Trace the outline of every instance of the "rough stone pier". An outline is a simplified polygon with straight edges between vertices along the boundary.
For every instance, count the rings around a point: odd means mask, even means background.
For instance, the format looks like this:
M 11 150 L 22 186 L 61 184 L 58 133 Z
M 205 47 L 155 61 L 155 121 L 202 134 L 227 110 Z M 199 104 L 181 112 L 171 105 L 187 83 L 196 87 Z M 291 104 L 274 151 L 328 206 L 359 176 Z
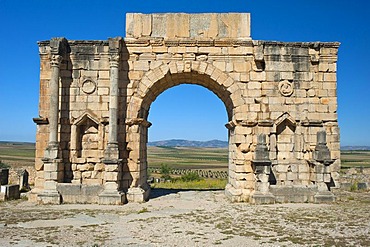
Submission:
M 147 132 L 151 124 L 147 120 L 151 104 L 162 92 L 174 86 L 187 83 L 200 85 L 214 92 L 224 104 L 228 115 L 229 146 L 228 183 L 224 191 L 232 202 L 268 203 L 283 202 L 323 202 L 336 200 L 331 191 L 339 186 L 340 152 L 336 85 L 337 53 L 339 42 L 295 42 L 291 43 L 252 40 L 250 33 L 250 13 L 208 14 L 141 14 L 131 13 L 126 15 L 126 36 L 104 40 L 70 40 L 59 38 L 39 42 L 40 62 L 40 92 L 39 117 L 34 119 L 37 126 L 35 187 L 30 198 L 41 203 L 84 203 L 121 204 L 132 201 L 139 202 L 148 200 L 150 189 L 147 183 Z

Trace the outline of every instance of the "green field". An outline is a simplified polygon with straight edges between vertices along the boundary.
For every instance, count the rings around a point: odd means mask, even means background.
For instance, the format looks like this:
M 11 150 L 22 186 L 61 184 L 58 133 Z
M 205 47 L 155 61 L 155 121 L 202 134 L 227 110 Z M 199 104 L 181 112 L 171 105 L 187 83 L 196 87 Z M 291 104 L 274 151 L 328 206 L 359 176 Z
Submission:
M 167 165 L 172 168 L 181 169 L 208 169 L 227 170 L 228 164 L 228 152 L 227 148 L 198 148 L 176 147 L 148 147 L 148 163 L 149 167 L 158 168 L 162 165 Z M 18 143 L 0 142 L 0 161 L 5 162 L 10 161 L 29 164 L 33 164 L 35 152 L 35 145 L 32 143 Z M 353 167 L 370 167 L 370 151 L 341 151 L 341 159 L 342 169 L 347 169 Z
M 148 163 L 149 167 L 160 167 L 163 163 L 163 165 L 167 165 L 171 168 L 182 169 L 214 169 L 223 170 L 228 168 L 228 152 L 227 148 L 202 148 L 172 147 L 148 147 Z
M 370 167 L 370 151 L 342 151 L 341 154 L 341 161 L 342 169 L 347 169 L 353 167 Z
M 16 143 L 0 142 L 0 161 L 16 161 L 30 163 L 30 162 L 34 163 L 35 151 L 35 144 L 33 143 Z

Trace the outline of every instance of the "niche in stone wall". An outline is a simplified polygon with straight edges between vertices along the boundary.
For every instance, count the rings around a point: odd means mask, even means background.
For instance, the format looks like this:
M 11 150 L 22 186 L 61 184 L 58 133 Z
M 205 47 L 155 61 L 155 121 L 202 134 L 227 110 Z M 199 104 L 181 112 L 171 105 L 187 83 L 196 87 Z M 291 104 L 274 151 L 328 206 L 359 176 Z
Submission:
M 99 125 L 97 119 L 90 114 L 84 114 L 75 122 L 73 130 L 72 137 L 76 140 L 72 148 L 75 152 L 75 158 L 91 158 L 98 157 L 99 141 Z
M 294 154 L 295 149 L 294 144 L 295 146 L 295 137 L 296 123 L 291 117 L 289 114 L 285 113 L 277 120 L 275 124 L 276 128 L 276 144 L 277 160 L 282 161 L 286 160 L 287 161 L 291 160 L 295 160 L 295 152 Z

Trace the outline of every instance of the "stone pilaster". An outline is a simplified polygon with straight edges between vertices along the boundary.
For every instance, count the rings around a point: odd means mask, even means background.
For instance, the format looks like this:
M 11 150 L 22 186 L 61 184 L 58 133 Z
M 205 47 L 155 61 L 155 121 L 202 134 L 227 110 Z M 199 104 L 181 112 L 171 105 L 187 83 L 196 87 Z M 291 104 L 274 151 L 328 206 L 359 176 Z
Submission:
M 323 162 L 326 163 L 331 161 L 330 152 L 329 148 L 327 147 L 326 136 L 326 132 L 324 131 L 320 131 L 318 132 L 317 133 L 317 144 L 315 148 L 315 150 L 313 154 L 313 159 L 319 162 Z
M 275 198 L 269 190 L 269 176 L 271 172 L 271 162 L 269 158 L 269 151 L 267 147 L 266 140 L 266 134 L 259 134 L 257 137 L 257 143 L 254 155 L 255 156 L 252 162 L 255 174 L 257 179 L 256 184 L 256 189 L 251 198 L 252 203 L 260 204 L 269 203 L 275 203 Z
M 43 192 L 39 194 L 39 200 L 44 204 L 59 204 L 61 200 L 60 194 L 57 190 L 57 182 L 63 182 L 63 171 L 64 169 L 62 161 L 59 156 L 58 126 L 59 112 L 59 84 L 60 64 L 62 60 L 62 56 L 57 54 L 52 55 L 50 63 L 51 67 L 51 76 L 49 86 L 50 101 L 49 110 L 49 114 L 48 118 L 49 122 L 49 134 L 48 147 L 46 148 L 44 158 L 42 159 L 44 166 L 44 188 Z
M 119 81 L 119 68 L 120 58 L 121 38 L 119 37 L 117 38 L 109 39 L 109 47 L 110 83 L 109 109 L 109 136 L 108 143 L 107 147 L 105 151 L 105 160 L 109 160 L 111 161 L 119 159 L 118 142 L 117 136 L 118 134 L 118 105 L 119 85 L 118 87 Z
M 45 158 L 52 159 L 57 159 L 59 155 L 58 129 L 59 109 L 59 84 L 60 64 L 62 60 L 62 56 L 58 55 L 53 55 L 50 62 L 51 68 L 51 77 L 49 85 L 49 92 L 50 96 L 49 97 L 50 101 L 49 108 L 49 114 L 48 118 L 49 124 L 49 135 L 48 146 L 45 153 Z
M 330 165 L 334 162 L 331 159 L 330 151 L 327 146 L 326 137 L 326 131 L 317 131 L 317 143 L 313 155 L 313 160 L 309 161 L 310 167 L 313 168 L 314 174 L 313 174 L 315 182 L 317 186 L 318 192 L 314 195 L 314 200 L 316 203 L 325 202 L 334 202 L 335 198 L 334 194 L 330 191 L 328 184 L 331 183 L 331 178 Z
M 105 164 L 104 183 L 104 191 L 99 196 L 99 204 L 123 204 L 126 200 L 124 192 L 121 191 L 122 169 L 122 161 L 119 157 L 118 138 L 118 116 L 119 76 L 120 55 L 121 43 L 122 38 L 118 37 L 118 38 L 109 39 L 109 55 L 110 77 L 110 85 L 109 108 L 109 129 L 108 144 L 105 150 L 103 163 Z
M 147 181 L 147 168 L 146 153 L 147 137 L 148 129 L 151 125 L 151 123 L 141 118 L 137 118 L 131 120 L 127 122 L 127 125 L 130 126 L 130 130 L 128 134 L 129 146 L 132 150 L 129 156 L 129 161 L 132 165 L 136 163 L 136 168 L 133 172 L 132 181 L 127 193 L 127 200 L 133 202 L 143 202 L 148 200 L 150 192 L 150 187 Z

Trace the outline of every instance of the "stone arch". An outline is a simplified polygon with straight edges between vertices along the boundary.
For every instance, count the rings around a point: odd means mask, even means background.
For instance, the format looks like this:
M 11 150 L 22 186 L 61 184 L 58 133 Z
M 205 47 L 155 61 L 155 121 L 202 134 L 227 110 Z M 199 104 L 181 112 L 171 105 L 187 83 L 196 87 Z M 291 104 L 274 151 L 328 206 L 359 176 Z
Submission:
M 164 63 L 144 74 L 141 81 L 138 85 L 128 105 L 128 117 L 126 121 L 127 130 L 127 145 L 128 157 L 127 162 L 128 170 L 131 171 L 131 178 L 128 174 L 122 180 L 129 180 L 130 188 L 127 195 L 128 201 L 142 201 L 147 199 L 149 195 L 150 187 L 147 183 L 147 144 L 148 128 L 150 124 L 147 120 L 151 103 L 164 91 L 174 86 L 182 84 L 196 84 L 204 87 L 216 94 L 224 104 L 226 109 L 229 121 L 235 120 L 234 109 L 245 104 L 241 89 L 232 78 L 211 64 L 209 63 L 197 61 L 175 61 L 168 63 Z M 231 164 L 235 159 L 234 152 L 230 152 L 232 146 L 229 141 L 229 169 Z M 230 130 L 228 138 L 233 138 L 234 132 Z M 140 194 L 144 197 L 137 198 Z
M 129 103 L 129 114 L 128 119 L 141 118 L 147 118 L 151 103 L 164 91 L 174 86 L 182 84 L 196 84 L 205 87 L 217 95 L 225 105 L 230 122 L 234 117 L 234 108 L 242 105 L 245 103 L 242 91 L 234 80 L 228 75 L 211 64 L 203 61 L 174 61 L 169 63 L 164 63 L 149 71 L 144 75 Z

